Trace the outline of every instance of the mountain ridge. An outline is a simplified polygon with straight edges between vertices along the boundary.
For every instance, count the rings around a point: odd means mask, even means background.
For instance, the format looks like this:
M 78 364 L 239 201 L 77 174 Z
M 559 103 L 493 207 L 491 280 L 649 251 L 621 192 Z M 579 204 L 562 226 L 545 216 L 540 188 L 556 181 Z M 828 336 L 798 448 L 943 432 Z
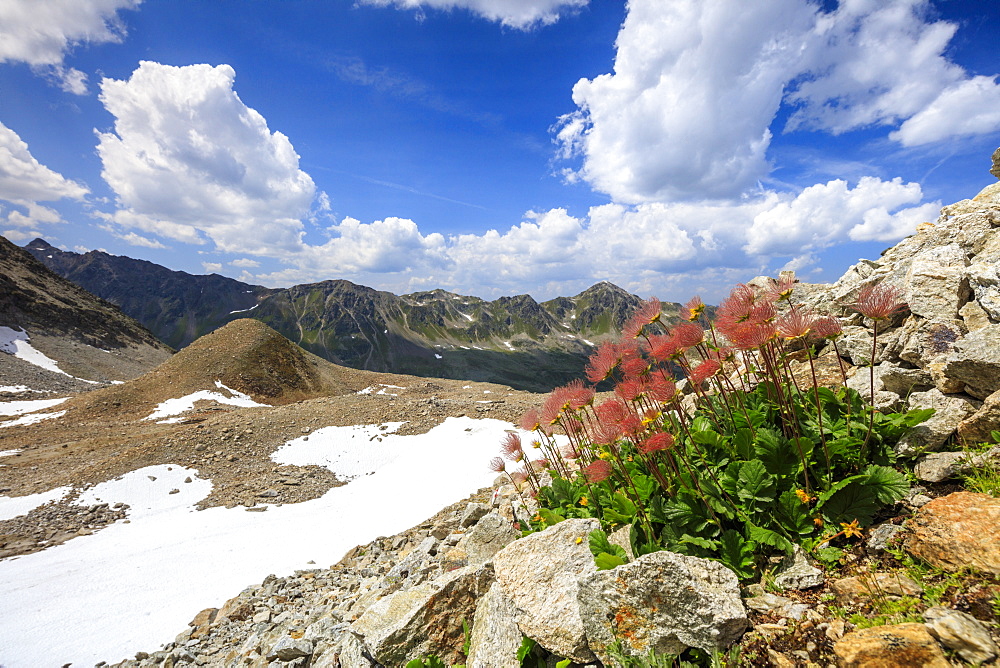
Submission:
M 308 351 L 337 364 L 366 370 L 500 383 L 523 390 L 545 391 L 578 376 L 594 346 L 605 338 L 615 337 L 642 299 L 604 280 L 572 297 L 559 297 L 541 302 L 526 294 L 500 297 L 492 301 L 439 289 L 397 295 L 339 278 L 281 288 L 266 288 L 213 274 L 197 275 L 171 270 L 151 262 L 95 251 L 82 254 L 58 249 L 42 239 L 34 239 L 24 249 L 59 274 L 116 305 L 149 328 L 168 345 L 181 349 L 196 338 L 243 316 L 260 320 Z M 666 303 L 663 311 L 675 317 L 681 305 Z

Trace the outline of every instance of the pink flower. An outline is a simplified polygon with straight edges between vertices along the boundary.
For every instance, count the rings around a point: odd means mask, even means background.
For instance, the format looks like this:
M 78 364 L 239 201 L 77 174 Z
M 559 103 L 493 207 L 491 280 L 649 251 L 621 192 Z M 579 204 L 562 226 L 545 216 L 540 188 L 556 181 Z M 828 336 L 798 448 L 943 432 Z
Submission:
M 521 440 L 519 435 L 515 433 L 508 433 L 501 442 L 501 450 L 505 457 L 512 461 L 521 461 L 524 455 Z
M 701 343 L 704 339 L 704 330 L 697 324 L 690 322 L 682 322 L 675 327 L 672 333 L 676 340 L 679 347 L 687 349 L 695 346 Z
M 868 285 L 861 290 L 855 303 L 850 306 L 863 315 L 876 321 L 883 320 L 907 308 L 907 304 L 900 299 L 902 293 L 898 287 L 883 283 Z
M 646 438 L 639 447 L 640 452 L 647 454 L 654 452 L 671 448 L 675 442 L 674 438 L 671 434 L 664 432 L 658 432 Z
M 605 460 L 599 459 L 581 470 L 589 483 L 599 483 L 605 480 L 611 475 L 612 469 L 611 463 Z
M 661 302 L 654 297 L 644 302 L 643 302 L 624 327 L 622 332 L 622 336 L 627 339 L 632 339 L 636 338 L 642 334 L 643 327 L 653 323 L 660 319 L 661 313 Z
M 519 423 L 519 426 L 522 430 L 530 432 L 539 429 L 540 423 L 539 415 L 537 409 L 528 409 L 523 415 Z
M 585 374 L 590 382 L 594 383 L 598 383 L 606 379 L 612 372 L 620 359 L 617 348 L 614 343 L 608 341 L 603 343 L 590 357 L 587 365 L 585 369 Z
M 500 473 L 504 472 L 506 469 L 505 463 L 501 457 L 495 457 L 490 460 L 490 469 L 495 472 Z
M 684 320 L 692 322 L 696 321 L 702 314 L 705 310 L 705 305 L 699 296 L 695 296 L 686 303 L 680 312 L 680 317 Z
M 817 319 L 814 326 L 813 331 L 815 335 L 821 338 L 835 338 L 842 334 L 842 328 L 841 323 L 837 319 L 830 316 L 825 316 Z
M 813 329 L 817 320 L 816 316 L 812 313 L 808 311 L 800 309 L 796 309 L 790 311 L 780 318 L 777 323 L 777 330 L 780 335 L 786 339 L 795 339 L 804 337 L 810 333 Z
M 721 368 L 721 364 L 716 360 L 709 359 L 702 362 L 691 371 L 689 378 L 693 385 L 699 386 L 706 380 L 717 373 Z

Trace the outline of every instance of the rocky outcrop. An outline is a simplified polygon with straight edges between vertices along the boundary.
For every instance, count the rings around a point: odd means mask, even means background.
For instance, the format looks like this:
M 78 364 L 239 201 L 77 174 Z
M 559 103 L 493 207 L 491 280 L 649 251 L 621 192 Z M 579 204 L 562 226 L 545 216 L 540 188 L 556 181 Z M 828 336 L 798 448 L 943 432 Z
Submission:
M 633 562 L 608 570 L 595 572 L 580 579 L 579 590 L 579 608 L 589 646 L 604 664 L 610 664 L 607 647 L 617 641 L 626 655 L 648 657 L 650 649 L 662 654 L 678 654 L 690 647 L 697 647 L 707 652 L 727 647 L 738 639 L 749 625 L 740 595 L 738 578 L 732 571 L 715 561 L 663 551 L 644 555 Z
M 1000 574 L 1000 500 L 986 495 L 969 492 L 958 492 L 936 499 L 923 506 L 909 522 L 910 535 L 905 548 L 913 555 L 945 570 L 954 571 L 967 567 L 971 567 L 994 574 Z
M 996 271 L 1000 255 L 1000 183 L 994 183 L 974 197 L 943 208 L 937 221 L 919 226 L 916 233 L 884 252 L 878 260 L 861 260 L 832 285 L 802 285 L 800 300 L 815 310 L 840 317 L 845 324 L 839 350 L 849 363 L 859 367 L 847 383 L 884 411 L 910 407 L 934 407 L 936 415 L 904 437 L 896 451 L 907 458 L 955 445 L 957 428 L 964 425 L 957 437 L 970 442 L 980 442 L 1000 426 L 1000 414 L 993 402 L 981 403 L 1000 389 L 1000 277 Z M 889 320 L 879 323 L 873 361 L 872 356 L 874 323 L 850 308 L 864 287 L 883 283 L 898 288 L 908 308 Z M 870 374 L 874 374 L 875 397 L 871 397 Z

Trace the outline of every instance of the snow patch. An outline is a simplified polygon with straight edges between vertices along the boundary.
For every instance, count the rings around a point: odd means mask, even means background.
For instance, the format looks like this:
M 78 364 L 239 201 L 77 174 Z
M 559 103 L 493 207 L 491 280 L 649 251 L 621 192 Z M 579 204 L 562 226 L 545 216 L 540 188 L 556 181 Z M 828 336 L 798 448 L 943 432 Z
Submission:
M 302 437 L 288 442 L 271 454 L 272 460 L 279 464 L 303 466 L 314 464 L 326 467 L 340 479 L 349 481 L 364 475 L 369 475 L 399 458 L 407 446 L 405 439 L 396 438 L 383 440 L 401 427 L 405 422 L 389 422 L 382 425 L 374 425 L 343 427 L 328 427 L 314 431 L 307 437 Z
M 0 402 L 0 415 L 7 416 L 30 413 L 52 407 L 68 400 L 68 396 L 60 399 L 31 400 L 4 402 Z
M 23 393 L 27 392 L 40 393 L 51 393 L 51 390 L 38 390 L 32 389 L 24 385 L 14 385 L 12 386 L 0 386 L 0 393 Z
M 597 345 L 586 339 L 581 339 L 584 343 L 588 345 L 593 347 Z
M 473 321 L 474 319 L 472 316 L 462 312 L 459 312 L 460 316 L 461 315 L 469 321 Z
M 437 359 L 443 359 L 443 356 L 439 354 L 435 353 L 434 356 Z
M 20 449 L 13 449 L 11 450 L 0 451 L 0 457 L 11 456 L 19 453 L 23 451 Z
M 179 398 L 169 399 L 157 405 L 152 414 L 142 420 L 157 420 L 178 415 L 193 409 L 196 402 L 200 400 L 214 401 L 218 403 L 240 407 L 269 407 L 269 405 L 256 402 L 249 396 L 225 386 L 218 379 L 215 383 L 218 388 L 228 391 L 232 396 L 227 396 L 219 392 L 207 390 L 202 390 Z
M 365 394 L 372 394 L 394 396 L 398 396 L 398 394 L 387 392 L 387 389 L 405 389 L 404 387 L 386 384 L 380 384 L 378 385 L 370 386 L 355 393 L 360 395 Z
M 281 576 L 319 564 L 336 563 L 351 547 L 410 528 L 450 504 L 491 483 L 496 476 L 486 465 L 511 424 L 490 419 L 450 418 L 425 434 L 412 436 L 386 435 L 380 444 L 352 437 L 353 427 L 335 430 L 322 440 L 328 447 L 315 460 L 341 459 L 361 446 L 393 453 L 394 458 L 384 457 L 375 470 L 308 502 L 271 506 L 263 513 L 217 507 L 195 512 L 193 505 L 210 491 L 209 481 L 182 482 L 194 472 L 177 466 L 145 468 L 91 489 L 81 502 L 125 502 L 131 504 L 129 525 L 118 521 L 102 530 L 35 553 L 0 562 L 0 597 L 6 610 L 17 610 L 0 624 L 0 663 L 10 668 L 62 665 L 93 665 L 99 661 L 115 661 L 173 640 L 195 611 L 220 604 L 271 573 Z M 317 517 L 328 525 L 328 530 L 317 530 Z M 306 445 L 320 441 L 314 431 Z
M 512 351 L 516 350 L 515 349 L 512 345 L 510 341 L 504 341 L 503 343 L 506 347 Z
M 70 491 L 70 487 L 66 486 L 57 488 L 44 492 L 23 496 L 14 497 L 0 496 L 0 521 L 9 519 L 23 515 L 44 504 L 62 499 Z
M 259 306 L 259 303 L 247 309 L 237 310 L 231 311 L 230 314 L 235 314 L 240 313 L 249 312 L 255 309 Z
M 38 423 L 42 421 L 61 417 L 66 414 L 66 410 L 53 413 L 36 413 L 25 415 L 16 419 L 0 423 L 0 428 L 19 426 L 25 426 Z
M 49 371 L 72 377 L 67 373 L 59 369 L 57 362 L 43 354 L 28 343 L 30 338 L 24 330 L 17 331 L 9 327 L 3 326 L 0 329 L 0 350 L 13 355 L 18 358 Z

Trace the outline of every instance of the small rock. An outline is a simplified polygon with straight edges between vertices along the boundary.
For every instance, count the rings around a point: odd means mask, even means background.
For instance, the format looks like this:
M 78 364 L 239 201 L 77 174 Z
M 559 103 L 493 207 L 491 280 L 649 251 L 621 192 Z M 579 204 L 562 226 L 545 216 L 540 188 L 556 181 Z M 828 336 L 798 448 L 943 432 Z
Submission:
M 269 489 L 264 491 L 257 494 L 258 497 L 263 498 L 274 498 L 279 496 L 279 492 L 273 489 Z
M 867 549 L 874 552 L 880 552 L 885 551 L 893 540 L 904 528 L 900 525 L 896 525 L 888 523 L 884 523 L 872 528 L 869 532 L 869 535 L 866 544 Z
M 843 667 L 852 667 L 877 666 L 881 668 L 950 668 L 950 664 L 947 660 L 938 644 L 923 624 L 913 623 L 906 623 L 892 626 L 878 626 L 851 632 L 835 643 L 833 649 Z
M 181 491 L 180 490 L 176 488 L 169 490 L 168 494 L 177 494 Z
M 784 590 L 791 589 L 800 590 L 822 585 L 825 579 L 823 571 L 811 564 L 807 555 L 799 546 L 795 546 L 793 553 L 784 557 L 774 581 L 776 586 Z
M 842 578 L 831 582 L 830 587 L 840 601 L 857 601 L 869 598 L 899 598 L 903 596 L 918 596 L 923 592 L 923 588 L 916 582 L 902 573 L 877 572 L 858 577 Z
M 928 502 L 909 522 L 910 535 L 905 546 L 912 555 L 924 560 L 939 568 L 950 571 L 970 566 L 981 570 L 1000 575 L 1000 500 L 987 495 L 968 492 L 958 492 Z
M 292 661 L 301 658 L 310 656 L 313 651 L 313 646 L 311 642 L 303 638 L 297 639 L 288 636 L 284 636 L 273 646 L 266 656 L 268 661 L 273 661 L 278 660 L 286 662 Z
M 966 613 L 939 606 L 935 606 L 925 611 L 924 616 L 928 630 L 944 646 L 955 651 L 966 661 L 977 665 L 991 660 L 1000 654 L 1000 650 L 992 639 L 988 630 L 976 619 Z

